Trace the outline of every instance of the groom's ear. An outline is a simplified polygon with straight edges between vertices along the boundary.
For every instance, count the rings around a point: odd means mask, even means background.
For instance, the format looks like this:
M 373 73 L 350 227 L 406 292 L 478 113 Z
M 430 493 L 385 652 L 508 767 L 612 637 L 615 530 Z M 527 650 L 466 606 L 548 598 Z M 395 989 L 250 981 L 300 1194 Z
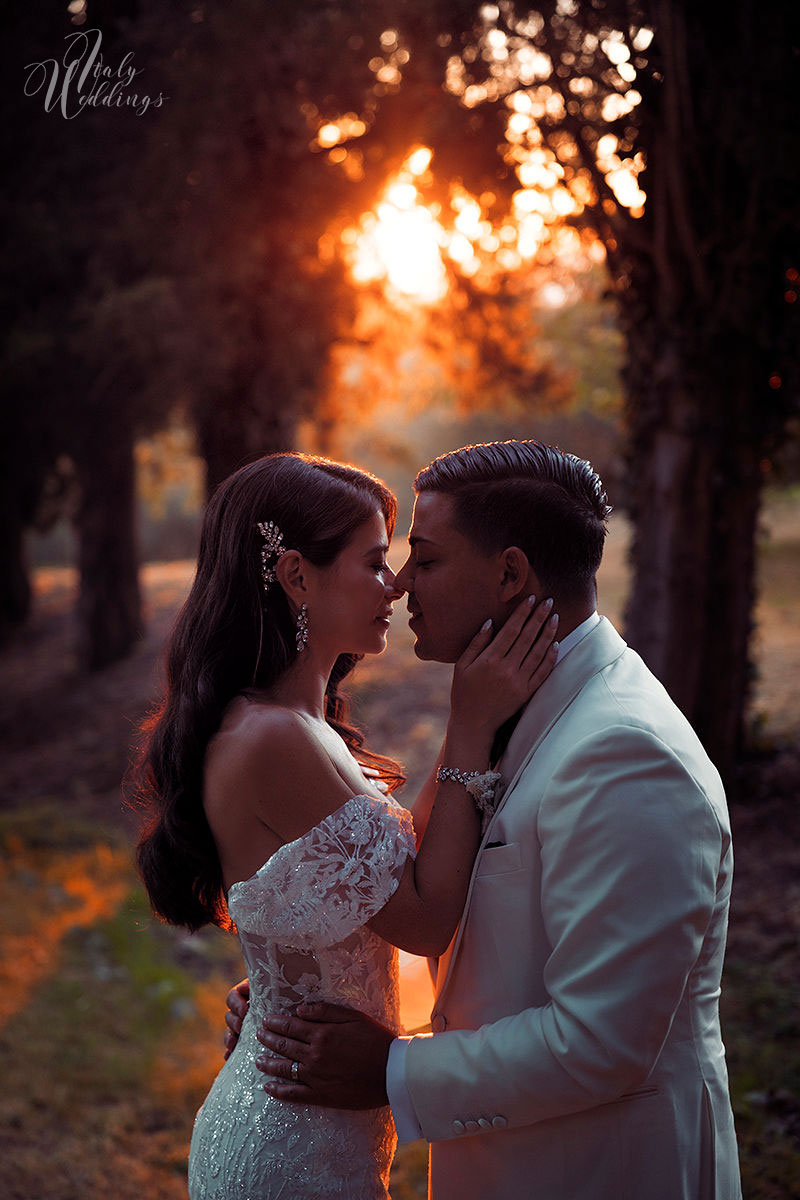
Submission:
M 519 601 L 526 595 L 532 592 L 538 596 L 539 592 L 538 580 L 530 565 L 526 553 L 518 547 L 512 546 L 503 551 L 500 557 L 500 599 L 506 603 L 513 603 Z

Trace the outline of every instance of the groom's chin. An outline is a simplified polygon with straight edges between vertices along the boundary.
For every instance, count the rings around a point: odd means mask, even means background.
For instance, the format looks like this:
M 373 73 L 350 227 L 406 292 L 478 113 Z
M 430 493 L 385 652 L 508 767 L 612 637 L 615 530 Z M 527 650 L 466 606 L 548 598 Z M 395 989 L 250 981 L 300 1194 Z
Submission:
M 430 648 L 426 646 L 425 641 L 418 636 L 415 636 L 413 650 L 416 657 L 422 661 L 435 661 L 436 656 L 430 652 Z
M 413 648 L 415 656 L 421 661 L 429 661 L 445 663 L 455 663 L 458 656 L 453 657 L 452 653 L 446 653 L 438 652 L 433 648 L 426 644 L 422 639 L 416 638 Z

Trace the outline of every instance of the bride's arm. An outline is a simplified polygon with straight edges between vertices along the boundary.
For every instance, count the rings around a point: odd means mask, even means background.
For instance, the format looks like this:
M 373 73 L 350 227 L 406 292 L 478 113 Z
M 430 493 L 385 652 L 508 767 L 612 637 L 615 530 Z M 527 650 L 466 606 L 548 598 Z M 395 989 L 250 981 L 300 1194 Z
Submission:
M 481 630 L 455 666 L 450 715 L 442 756 L 443 765 L 465 774 L 488 772 L 495 729 L 516 712 L 550 673 L 557 657 L 553 647 L 556 623 L 548 620 L 549 606 L 539 605 L 536 610 L 525 600 L 492 640 L 489 629 Z M 387 903 L 367 924 L 379 935 L 410 953 L 437 956 L 444 952 L 455 931 L 465 902 L 470 875 L 480 840 L 480 817 L 463 783 L 449 779 L 435 783 L 428 824 L 415 861 L 407 861 L 399 886 Z
M 419 849 L 425 834 L 436 794 L 436 774 L 438 767 L 444 763 L 445 743 L 443 743 L 434 765 L 411 807 L 417 845 Z

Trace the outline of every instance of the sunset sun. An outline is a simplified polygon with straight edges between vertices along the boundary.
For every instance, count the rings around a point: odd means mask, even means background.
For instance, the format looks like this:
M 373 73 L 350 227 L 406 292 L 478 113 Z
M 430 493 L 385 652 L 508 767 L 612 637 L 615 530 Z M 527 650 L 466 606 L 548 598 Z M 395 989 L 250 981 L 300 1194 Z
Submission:
M 365 214 L 358 229 L 346 230 L 342 240 L 352 247 L 351 269 L 353 277 L 359 284 L 384 280 L 388 288 L 405 297 L 424 303 L 435 303 L 443 298 L 448 287 L 442 252 L 447 237 L 433 210 L 422 203 L 416 180 L 427 171 L 432 155 L 428 147 L 419 147 L 409 155 L 397 176 L 389 183 L 375 211 Z

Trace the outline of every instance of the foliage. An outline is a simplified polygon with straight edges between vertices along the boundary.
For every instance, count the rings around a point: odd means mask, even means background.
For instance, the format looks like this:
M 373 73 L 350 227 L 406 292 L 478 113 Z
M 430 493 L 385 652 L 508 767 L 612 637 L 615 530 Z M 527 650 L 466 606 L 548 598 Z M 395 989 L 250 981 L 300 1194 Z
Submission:
M 514 305 L 537 360 L 543 386 L 535 388 L 536 375 L 528 375 L 525 389 L 512 390 L 506 375 L 491 377 L 477 369 L 464 371 L 462 378 L 435 354 L 439 342 L 428 344 L 436 318 L 414 306 L 365 304 L 356 327 L 371 314 L 374 323 L 360 340 L 335 347 L 333 376 L 324 411 L 336 418 L 328 426 L 317 419 L 300 433 L 312 448 L 357 462 L 365 462 L 389 482 L 405 507 L 410 495 L 410 482 L 422 464 L 455 446 L 498 439 L 535 437 L 590 459 L 603 478 L 615 509 L 625 504 L 625 475 L 621 432 L 620 339 L 609 300 L 601 294 L 602 280 L 595 276 L 557 307 L 535 306 L 531 297 L 514 297 Z M 453 356 L 464 355 L 470 347 L 451 342 Z M 548 378 L 541 367 L 553 370 Z
M 573 206 L 566 219 L 592 228 L 603 243 L 625 342 L 623 378 L 629 449 L 629 500 L 638 531 L 633 546 L 635 577 L 628 614 L 629 636 L 689 716 L 724 772 L 741 746 L 749 679 L 748 654 L 754 586 L 754 545 L 763 463 L 786 432 L 788 417 L 798 409 L 798 261 L 793 201 L 799 181 L 791 97 L 799 66 L 796 32 L 784 5 L 769 4 L 770 21 L 747 0 L 728 7 L 724 21 L 708 6 L 659 0 L 552 1 L 533 8 L 507 3 L 483 6 L 470 54 L 465 50 L 452 79 L 465 104 L 509 104 L 508 156 L 524 185 L 531 153 L 535 170 L 557 180 Z
M 781 1047 L 797 1041 L 800 1033 L 794 984 L 784 962 L 753 963 L 729 958 L 726 967 L 726 988 L 722 1011 L 728 1060 L 732 1081 L 732 1097 L 741 1156 L 743 1195 L 781 1199 L 791 1194 L 798 1181 L 798 1157 L 796 1151 L 800 1129 L 800 1075 L 795 1057 L 785 1055 Z M 754 1035 L 754 1031 L 770 1028 L 776 1041 L 763 1041 Z

